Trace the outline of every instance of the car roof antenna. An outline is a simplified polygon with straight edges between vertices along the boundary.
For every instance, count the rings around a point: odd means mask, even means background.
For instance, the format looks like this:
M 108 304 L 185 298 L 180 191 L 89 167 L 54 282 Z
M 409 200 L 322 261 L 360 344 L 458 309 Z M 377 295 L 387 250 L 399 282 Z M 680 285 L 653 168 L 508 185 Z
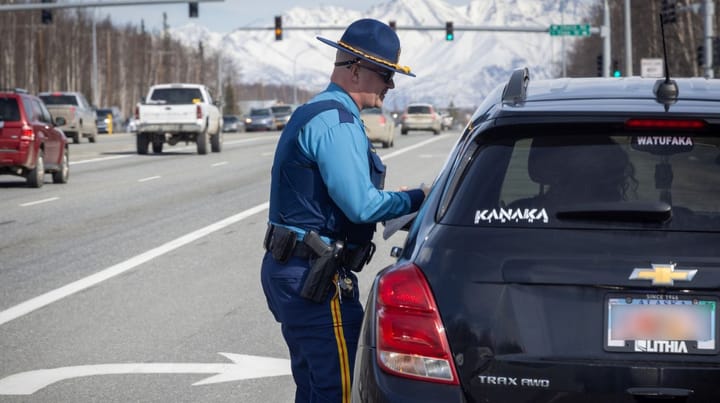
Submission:
M 670 79 L 670 76 L 664 28 L 665 22 L 662 14 L 659 14 L 664 57 L 665 79 L 656 81 L 654 90 L 657 102 L 664 104 L 666 113 L 669 109 L 669 107 L 677 101 L 679 90 L 676 82 Z

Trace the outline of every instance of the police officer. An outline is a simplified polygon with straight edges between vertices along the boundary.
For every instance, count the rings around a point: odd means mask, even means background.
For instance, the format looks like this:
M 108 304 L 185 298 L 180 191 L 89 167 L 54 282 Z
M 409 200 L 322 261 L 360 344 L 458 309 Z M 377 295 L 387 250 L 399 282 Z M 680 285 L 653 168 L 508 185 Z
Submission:
M 399 65 L 400 43 L 394 31 L 384 23 L 371 19 L 361 19 L 350 24 L 338 42 L 320 37 L 316 39 L 337 49 L 334 67 L 328 87 L 294 112 L 279 140 L 272 169 L 268 230 L 264 244 L 267 250 L 262 263 L 262 285 L 270 309 L 278 322 L 289 349 L 293 376 L 297 385 L 295 402 L 349 402 L 353 367 L 363 313 L 355 274 L 368 262 L 374 249 L 372 239 L 377 222 L 401 216 L 416 211 L 426 196 L 427 188 L 391 192 L 383 190 L 385 168 L 366 135 L 360 116 L 360 109 L 381 106 L 387 91 L 394 88 L 393 74 L 398 73 L 414 77 L 409 67 Z

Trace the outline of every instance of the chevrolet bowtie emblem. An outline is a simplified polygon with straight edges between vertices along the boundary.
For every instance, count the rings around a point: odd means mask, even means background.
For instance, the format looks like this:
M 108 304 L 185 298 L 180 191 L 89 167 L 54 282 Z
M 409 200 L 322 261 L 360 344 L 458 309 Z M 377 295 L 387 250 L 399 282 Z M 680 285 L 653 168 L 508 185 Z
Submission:
M 660 286 L 663 285 L 674 285 L 674 280 L 683 281 L 691 281 L 697 272 L 697 269 L 687 270 L 676 270 L 675 268 L 676 264 L 673 263 L 669 264 L 651 264 L 652 268 L 635 268 L 629 278 L 631 280 L 652 280 L 652 285 Z

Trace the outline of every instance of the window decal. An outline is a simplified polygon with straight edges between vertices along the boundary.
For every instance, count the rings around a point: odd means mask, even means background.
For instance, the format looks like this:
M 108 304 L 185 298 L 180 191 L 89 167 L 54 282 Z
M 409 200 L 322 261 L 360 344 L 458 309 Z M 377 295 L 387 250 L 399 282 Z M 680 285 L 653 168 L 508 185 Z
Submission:
M 521 222 L 533 223 L 536 221 L 541 221 L 544 223 L 548 223 L 548 216 L 545 209 L 526 208 L 524 209 L 507 209 L 501 208 L 499 209 L 493 209 L 477 210 L 475 214 L 474 223 L 478 224 L 482 221 L 489 223 L 498 222 L 503 223 L 514 222 L 516 223 Z

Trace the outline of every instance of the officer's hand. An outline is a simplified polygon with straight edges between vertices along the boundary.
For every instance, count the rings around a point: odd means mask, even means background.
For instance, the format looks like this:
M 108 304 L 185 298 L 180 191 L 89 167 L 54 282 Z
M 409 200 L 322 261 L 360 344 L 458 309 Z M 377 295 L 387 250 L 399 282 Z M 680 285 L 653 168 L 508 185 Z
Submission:
M 428 185 L 424 183 L 423 182 L 420 186 L 420 188 L 424 193 L 426 199 L 431 189 L 430 185 Z

